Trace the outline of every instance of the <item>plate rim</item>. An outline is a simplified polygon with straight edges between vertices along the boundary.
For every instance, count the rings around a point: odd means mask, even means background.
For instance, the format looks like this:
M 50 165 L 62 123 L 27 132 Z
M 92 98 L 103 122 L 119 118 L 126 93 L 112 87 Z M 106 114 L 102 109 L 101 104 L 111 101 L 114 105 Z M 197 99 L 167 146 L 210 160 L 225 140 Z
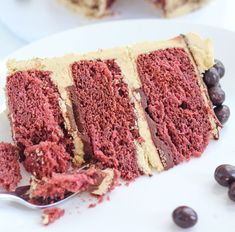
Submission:
M 9 54 L 0 60 L 0 66 L 9 59 L 15 56 L 15 54 L 22 52 L 25 49 L 32 46 L 36 46 L 41 43 L 45 42 L 46 40 L 50 40 L 54 38 L 64 36 L 62 35 L 73 33 L 77 31 L 89 29 L 92 30 L 93 27 L 108 27 L 113 24 L 126 24 L 139 23 L 137 22 L 144 23 L 152 23 L 167 24 L 169 25 L 175 23 L 173 24 L 188 26 L 192 25 L 203 28 L 209 28 L 214 30 L 221 31 L 226 33 L 230 33 L 231 35 L 235 36 L 235 31 L 224 28 L 208 25 L 193 22 L 179 21 L 178 21 L 174 19 L 159 19 L 146 18 L 142 19 L 127 19 L 111 21 L 103 22 L 97 22 L 92 24 L 79 26 L 74 28 L 67 29 L 44 37 L 29 43 Z

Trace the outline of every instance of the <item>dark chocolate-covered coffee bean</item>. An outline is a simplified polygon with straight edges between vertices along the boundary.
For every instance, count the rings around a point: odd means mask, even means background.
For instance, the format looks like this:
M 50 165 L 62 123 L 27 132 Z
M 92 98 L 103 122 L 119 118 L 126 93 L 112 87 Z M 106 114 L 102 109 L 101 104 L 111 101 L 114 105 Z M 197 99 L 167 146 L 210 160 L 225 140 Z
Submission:
M 220 78 L 222 78 L 224 76 L 225 72 L 225 68 L 223 64 L 220 60 L 216 59 L 215 60 L 215 65 L 213 66 L 217 71 L 219 74 Z
M 224 186 L 228 186 L 234 182 L 235 180 L 235 167 L 231 165 L 227 164 L 224 164 L 217 167 L 214 173 L 214 177 L 217 182 L 221 185 Z
M 229 107 L 225 105 L 220 105 L 222 106 L 218 106 L 214 108 L 214 113 L 215 111 L 216 116 L 220 122 L 221 124 L 225 124 L 228 120 L 230 116 L 230 111 Z
M 220 88 L 222 87 L 216 86 L 209 88 L 208 92 L 209 94 L 210 99 L 213 104 L 213 105 L 218 106 L 222 104 L 225 100 L 225 92 Z
M 198 217 L 196 212 L 191 208 L 187 206 L 180 206 L 173 211 L 172 216 L 173 220 L 179 227 L 184 228 L 189 228 L 193 226 L 197 223 Z
M 205 83 L 207 86 L 208 87 L 216 86 L 219 82 L 220 77 L 218 71 L 213 67 L 211 68 L 205 72 L 204 77 L 203 79 Z

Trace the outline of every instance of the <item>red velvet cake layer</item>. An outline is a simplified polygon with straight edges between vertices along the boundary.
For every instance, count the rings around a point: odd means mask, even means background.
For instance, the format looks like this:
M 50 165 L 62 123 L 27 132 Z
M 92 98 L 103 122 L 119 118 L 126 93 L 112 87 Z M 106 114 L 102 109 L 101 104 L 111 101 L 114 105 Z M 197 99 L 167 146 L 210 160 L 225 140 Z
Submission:
M 18 160 L 19 158 L 18 152 L 19 152 L 16 146 L 6 143 L 1 142 L 0 145 L 0 186 L 8 191 L 14 191 L 22 177 L 21 178 L 19 162 Z
M 22 150 L 26 147 L 38 144 L 43 141 L 59 142 L 65 146 L 67 150 L 71 150 L 72 142 L 64 128 L 63 121 L 59 105 L 59 94 L 56 86 L 52 82 L 50 78 L 51 72 L 32 70 L 30 71 L 19 71 L 7 77 L 7 88 L 8 102 L 13 133 L 13 137 L 17 144 Z
M 92 157 L 94 159 L 105 167 L 112 167 L 118 169 L 125 180 L 131 180 L 140 175 L 140 172 L 137 164 L 136 155 L 136 150 L 134 140 L 141 139 L 136 124 L 136 119 L 133 108 L 133 104 L 130 102 L 127 84 L 123 82 L 123 77 L 120 68 L 114 60 L 101 61 L 99 60 L 96 61 L 86 60 L 84 61 L 77 62 L 72 65 L 72 73 L 75 84 L 75 88 L 70 88 L 70 93 L 74 107 L 75 117 L 80 134 L 86 139 L 86 141 L 91 143 L 93 152 Z
M 143 94 L 142 103 L 147 116 L 153 140 L 156 146 L 160 146 L 166 153 L 168 157 L 161 157 L 164 167 L 168 168 L 185 160 L 189 160 L 190 156 L 200 156 L 207 145 L 209 140 L 211 130 L 211 126 L 208 115 L 208 109 L 204 103 L 198 82 L 198 78 L 193 66 L 187 53 L 182 48 L 169 48 L 171 49 L 160 50 L 146 54 L 139 55 L 137 62 L 138 73 L 142 83 L 142 88 Z
M 24 164 L 25 169 L 29 172 L 35 176 L 40 179 L 44 177 L 49 177 L 51 176 L 53 172 L 58 173 L 62 173 L 67 171 L 69 167 L 69 161 L 71 157 L 70 156 L 65 150 L 65 148 L 61 145 L 57 145 L 56 143 L 50 142 L 42 142 L 38 145 L 34 145 L 26 148 L 24 152 L 25 157 Z
M 45 178 L 37 183 L 36 186 L 31 193 L 31 198 L 36 199 L 41 199 L 53 202 L 53 200 L 63 199 L 68 193 L 81 192 L 87 191 L 91 188 L 93 189 L 101 183 L 105 176 L 99 169 L 92 168 L 85 170 L 78 171 L 80 170 L 74 170 L 69 173 L 58 174 L 60 173 L 53 173 L 51 178 Z

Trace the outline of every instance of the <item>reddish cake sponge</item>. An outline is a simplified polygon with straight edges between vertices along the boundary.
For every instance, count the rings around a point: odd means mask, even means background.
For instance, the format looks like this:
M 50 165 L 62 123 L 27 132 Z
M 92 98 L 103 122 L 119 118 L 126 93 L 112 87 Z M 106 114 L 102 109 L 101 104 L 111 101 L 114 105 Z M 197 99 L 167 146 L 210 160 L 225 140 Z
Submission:
M 74 170 L 69 173 L 65 173 L 61 174 L 53 173 L 51 178 L 44 178 L 43 180 L 36 182 L 31 193 L 31 199 L 41 199 L 46 200 L 52 202 L 58 199 L 63 199 L 67 193 L 82 192 L 86 191 L 89 189 L 99 185 L 105 177 L 104 173 L 102 173 L 100 169 L 91 168 L 86 170 Z
M 147 115 L 150 120 L 152 136 L 154 141 L 159 145 L 159 140 L 172 156 L 167 158 L 172 160 L 171 165 L 180 163 L 182 161 L 187 160 L 192 156 L 200 156 L 207 145 L 209 140 L 211 130 L 211 126 L 208 115 L 209 110 L 205 105 L 198 83 L 197 75 L 194 67 L 187 53 L 182 48 L 172 48 L 158 51 L 147 54 L 140 55 L 137 60 L 138 73 L 143 86 L 142 90 L 146 98 L 145 109 Z
M 13 136 L 18 145 L 22 150 L 26 147 L 38 144 L 43 141 L 59 142 L 64 144 L 65 147 L 70 146 L 71 140 L 64 131 L 63 119 L 61 113 L 59 105 L 59 94 L 57 89 L 53 84 L 50 78 L 51 73 L 46 71 L 39 71 L 34 70 L 30 71 L 19 71 L 7 77 L 7 88 L 8 102 L 10 114 L 10 118 L 12 126 Z
M 100 61 L 87 61 L 76 62 L 72 66 L 72 71 L 73 77 L 76 87 L 75 89 L 69 89 L 74 107 L 75 117 L 80 133 L 88 137 L 92 146 L 94 158 L 105 167 L 109 167 L 118 169 L 125 180 L 131 180 L 140 175 L 140 172 L 137 164 L 134 140 L 141 140 L 136 124 L 136 118 L 134 113 L 133 106 L 128 96 L 128 88 L 126 83 L 124 83 L 120 68 L 114 60 Z
M 64 209 L 56 208 L 50 208 L 43 210 L 42 219 L 42 224 L 46 225 L 46 226 L 52 223 L 60 218 L 64 215 L 65 211 Z
M 0 145 L 0 187 L 2 187 L 8 191 L 14 191 L 22 177 L 21 178 L 20 169 L 18 158 L 19 158 L 18 154 L 18 150 L 16 146 L 6 143 L 1 142 Z
M 18 72 L 8 77 L 7 84 L 7 89 L 8 99 L 11 116 L 12 121 L 13 135 L 18 144 L 26 147 L 29 146 L 40 143 L 42 141 L 53 141 L 58 142 L 63 135 L 62 131 L 59 127 L 57 122 L 54 117 L 48 98 L 46 97 L 42 88 L 43 82 L 39 76 L 51 75 L 49 72 L 38 71 L 32 72 L 28 71 L 26 72 Z
M 24 154 L 25 155 L 24 166 L 28 172 L 29 172 L 35 176 L 40 179 L 44 177 L 49 177 L 51 176 L 53 172 L 58 173 L 62 173 L 67 171 L 69 167 L 69 165 L 70 155 L 66 152 L 64 147 L 61 145 L 57 145 L 56 143 L 50 142 L 42 142 L 38 145 L 30 146 L 25 149 Z

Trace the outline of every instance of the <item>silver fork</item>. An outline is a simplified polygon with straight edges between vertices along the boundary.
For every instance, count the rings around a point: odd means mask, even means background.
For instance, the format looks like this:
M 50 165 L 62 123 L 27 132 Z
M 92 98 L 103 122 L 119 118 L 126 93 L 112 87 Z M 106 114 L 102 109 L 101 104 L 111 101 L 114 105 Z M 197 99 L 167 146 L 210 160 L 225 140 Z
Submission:
M 27 186 L 23 186 L 16 188 L 17 189 L 13 192 L 0 192 L 0 200 L 2 200 L 14 202 L 18 203 L 32 209 L 42 209 L 52 207 L 54 207 L 70 199 L 80 192 L 67 194 L 65 198 L 57 201 L 53 203 L 47 204 L 41 204 L 39 205 L 31 203 L 28 200 L 30 199 L 27 197 L 27 193 L 30 187 L 28 184 Z
M 2 200 L 14 202 L 18 203 L 32 209 L 42 209 L 52 207 L 54 207 L 70 199 L 81 192 L 70 193 L 66 194 L 65 198 L 57 201 L 53 203 L 47 204 L 34 204 L 29 202 L 29 199 L 28 192 L 30 188 L 30 185 L 25 185 L 27 186 L 23 186 L 16 188 L 17 189 L 13 192 L 0 192 L 0 200 Z M 78 171 L 80 171 L 84 169 L 89 167 L 89 164 L 87 164 L 78 169 Z

